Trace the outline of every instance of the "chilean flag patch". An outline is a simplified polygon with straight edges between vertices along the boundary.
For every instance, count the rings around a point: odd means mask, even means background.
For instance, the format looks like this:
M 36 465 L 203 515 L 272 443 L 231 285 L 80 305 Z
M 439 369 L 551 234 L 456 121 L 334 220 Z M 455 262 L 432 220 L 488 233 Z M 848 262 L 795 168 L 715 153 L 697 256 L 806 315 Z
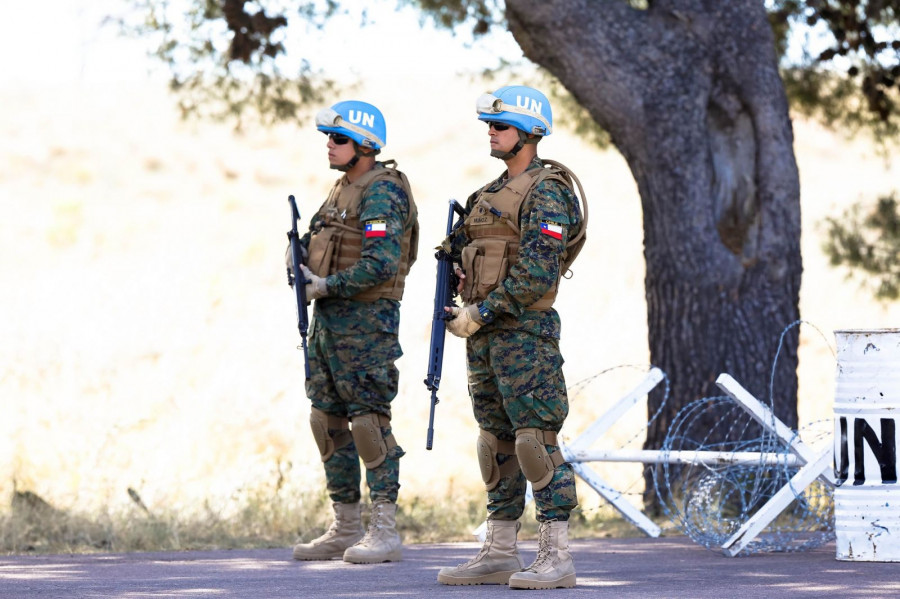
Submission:
M 367 221 L 365 227 L 365 238 L 380 237 L 386 237 L 386 222 L 382 220 L 373 220 L 371 221 Z
M 558 240 L 562 240 L 562 225 L 549 221 L 541 221 L 540 227 L 541 233 L 546 234 Z

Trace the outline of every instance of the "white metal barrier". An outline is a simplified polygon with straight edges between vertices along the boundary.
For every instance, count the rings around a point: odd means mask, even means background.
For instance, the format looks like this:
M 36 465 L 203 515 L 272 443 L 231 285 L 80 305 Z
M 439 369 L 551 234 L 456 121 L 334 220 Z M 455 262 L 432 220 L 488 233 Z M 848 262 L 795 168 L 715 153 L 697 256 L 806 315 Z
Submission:
M 735 556 L 744 548 L 796 498 L 798 492 L 802 491 L 818 478 L 834 487 L 833 462 L 833 449 L 831 445 L 824 451 L 817 453 L 801 441 L 794 431 L 781 422 L 768 407 L 761 403 L 728 374 L 721 374 L 715 382 L 719 387 L 747 411 L 763 427 L 780 438 L 786 445 L 791 453 L 804 464 L 796 474 L 733 535 L 721 546 L 726 555 Z
M 577 476 L 583 480 L 622 514 L 630 522 L 650 537 L 658 537 L 661 532 L 660 528 L 642 512 L 629 503 L 625 497 L 608 484 L 584 463 L 590 461 L 604 461 L 581 457 L 583 453 L 598 439 L 626 412 L 636 404 L 664 379 L 664 374 L 660 369 L 653 367 L 641 382 L 594 422 L 570 446 L 560 440 L 559 448 L 563 456 L 572 466 Z M 482 522 L 472 533 L 480 540 L 484 541 L 486 530 L 486 523 Z M 525 501 L 529 503 L 533 498 L 532 484 L 528 482 Z
M 832 459 L 832 448 L 818 454 L 806 445 L 763 404 L 758 401 L 728 374 L 721 374 L 715 383 L 741 406 L 761 425 L 784 441 L 791 453 L 635 450 L 620 449 L 608 450 L 590 450 L 591 446 L 601 437 L 631 408 L 635 405 L 665 378 L 662 370 L 653 367 L 641 382 L 588 427 L 586 431 L 569 444 L 560 441 L 560 451 L 579 477 L 621 513 L 624 518 L 650 537 L 658 537 L 662 531 L 651 519 L 587 466 L 587 462 L 637 462 L 647 464 L 698 464 L 725 465 L 758 464 L 785 467 L 801 467 L 794 477 L 736 532 L 721 548 L 726 555 L 735 556 L 793 501 L 796 489 L 801 491 L 819 477 L 833 486 Z M 479 540 L 484 540 L 487 523 L 482 523 L 473 533 Z M 532 485 L 527 483 L 526 504 L 533 499 Z

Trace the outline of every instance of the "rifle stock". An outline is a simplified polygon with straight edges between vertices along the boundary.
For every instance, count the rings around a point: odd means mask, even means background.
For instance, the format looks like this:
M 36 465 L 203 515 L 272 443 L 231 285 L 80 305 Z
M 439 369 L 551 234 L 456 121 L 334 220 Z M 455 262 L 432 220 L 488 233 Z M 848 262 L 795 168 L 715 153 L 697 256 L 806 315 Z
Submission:
M 426 444 L 426 449 L 431 451 L 433 444 L 435 409 L 439 400 L 437 396 L 441 377 L 446 329 L 445 325 L 448 315 L 443 308 L 454 305 L 453 299 L 456 293 L 456 285 L 452 283 L 456 277 L 453 271 L 452 257 L 442 249 L 438 249 L 435 255 L 437 262 L 437 273 L 427 376 L 424 383 L 431 392 L 430 408 Z M 446 230 L 446 237 L 461 225 L 465 216 L 465 210 L 456 200 L 450 199 Z M 454 214 L 459 214 L 459 220 L 454 224 Z
M 310 380 L 310 369 L 308 353 L 307 334 L 309 323 L 307 309 L 307 301 L 305 291 L 306 281 L 299 266 L 303 262 L 300 241 L 297 224 L 300 219 L 300 215 L 293 195 L 289 195 L 288 199 L 292 213 L 292 228 L 287 234 L 290 244 L 293 273 L 288 272 L 289 283 L 294 289 L 297 307 L 298 327 L 301 338 L 301 346 L 304 358 L 305 376 L 306 380 Z

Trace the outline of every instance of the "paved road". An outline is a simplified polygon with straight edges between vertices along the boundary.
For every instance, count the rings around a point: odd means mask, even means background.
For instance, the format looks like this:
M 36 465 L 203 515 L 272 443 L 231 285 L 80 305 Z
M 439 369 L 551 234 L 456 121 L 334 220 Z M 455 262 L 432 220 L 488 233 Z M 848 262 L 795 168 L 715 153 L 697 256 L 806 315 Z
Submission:
M 374 565 L 351 565 L 340 561 L 320 562 L 294 562 L 288 549 L 280 549 L 84 555 L 18 556 L 0 557 L 0 599 L 189 597 L 289 599 L 327 597 L 492 598 L 511 593 L 520 596 L 639 598 L 723 598 L 760 599 L 820 597 L 851 598 L 879 598 L 900 597 L 900 564 L 836 561 L 833 543 L 812 551 L 733 558 L 700 547 L 687 538 L 578 540 L 571 543 L 578 576 L 577 588 L 544 592 L 513 591 L 501 586 L 448 587 L 435 583 L 438 568 L 467 560 L 480 546 L 472 543 L 414 545 L 405 547 L 404 562 Z M 534 541 L 521 543 L 527 564 L 536 549 Z

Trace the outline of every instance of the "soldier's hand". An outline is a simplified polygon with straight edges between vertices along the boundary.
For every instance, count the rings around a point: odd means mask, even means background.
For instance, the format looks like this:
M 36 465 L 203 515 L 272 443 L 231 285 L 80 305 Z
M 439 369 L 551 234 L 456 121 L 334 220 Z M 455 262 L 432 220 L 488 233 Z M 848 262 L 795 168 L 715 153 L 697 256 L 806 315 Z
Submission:
M 446 327 L 449 332 L 454 335 L 461 338 L 467 338 L 480 329 L 484 322 L 481 320 L 477 305 L 473 304 L 463 308 L 455 307 L 445 307 L 445 311 L 449 312 L 454 317 L 450 320 L 446 321 Z
M 293 287 L 294 280 L 295 278 L 293 270 L 292 257 L 292 251 L 290 243 L 289 243 L 286 249 L 285 256 L 285 261 L 287 272 L 287 277 L 289 286 Z
M 303 274 L 306 280 L 306 285 L 305 292 L 307 301 L 311 301 L 328 296 L 326 279 L 318 276 L 311 272 L 306 266 L 301 264 L 300 267 Z

